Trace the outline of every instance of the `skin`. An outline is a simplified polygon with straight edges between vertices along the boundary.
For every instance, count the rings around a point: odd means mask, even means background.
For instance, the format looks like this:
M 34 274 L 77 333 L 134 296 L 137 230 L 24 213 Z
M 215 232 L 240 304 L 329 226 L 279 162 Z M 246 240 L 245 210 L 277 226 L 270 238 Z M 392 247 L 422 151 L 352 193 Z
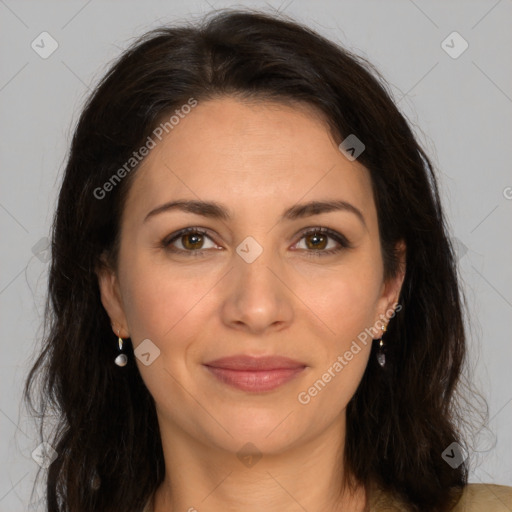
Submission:
M 340 151 L 323 119 L 309 107 L 223 97 L 199 103 L 147 156 L 132 183 L 122 217 L 120 250 L 116 269 L 103 269 L 99 274 L 102 301 L 117 335 L 131 338 L 135 348 L 147 338 L 159 348 L 160 354 L 148 367 L 135 359 L 141 374 L 156 404 L 166 465 L 166 478 L 155 494 L 155 511 L 287 511 L 363 510 L 366 498 L 362 486 L 353 493 L 340 492 L 346 406 L 355 392 L 366 367 L 371 347 L 371 339 L 353 358 L 306 406 L 297 400 L 299 392 L 306 391 L 345 353 L 359 334 L 396 306 L 404 272 L 385 282 L 376 211 L 368 171 L 356 161 L 350 162 Z M 202 363 L 240 353 L 254 355 L 284 355 L 308 365 L 297 378 L 274 390 L 261 393 L 244 392 L 221 383 L 206 370 Z M 145 219 L 149 211 L 176 198 L 222 202 L 232 213 L 232 220 L 215 219 L 174 209 Z M 314 200 L 345 200 L 363 213 L 364 223 L 350 211 L 335 211 L 292 220 L 279 220 L 282 212 L 293 205 Z M 312 235 L 303 237 L 304 228 L 327 227 L 347 237 L 353 247 L 320 257 L 319 252 L 340 246 L 333 238 L 320 239 L 319 250 Z M 178 239 L 171 245 L 182 253 L 174 253 L 162 247 L 162 240 L 186 227 L 204 227 L 210 234 L 191 241 L 189 235 Z M 253 237 L 264 250 L 256 260 L 248 264 L 235 250 L 247 236 Z M 255 447 L 253 455 L 263 457 L 249 467 L 236 455 L 248 441 Z M 194 243 L 204 251 L 197 258 L 185 252 Z

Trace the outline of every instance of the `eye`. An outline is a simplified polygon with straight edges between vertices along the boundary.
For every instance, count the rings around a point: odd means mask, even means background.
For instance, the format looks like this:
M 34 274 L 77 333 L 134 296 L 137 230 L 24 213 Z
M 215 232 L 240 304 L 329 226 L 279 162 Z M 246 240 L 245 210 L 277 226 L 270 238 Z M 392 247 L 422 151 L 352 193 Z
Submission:
M 201 228 L 190 227 L 173 234 L 169 237 L 163 240 L 161 244 L 163 248 L 171 252 L 178 253 L 183 253 L 187 252 L 193 255 L 199 256 L 203 253 L 201 251 L 218 247 L 208 234 L 208 231 Z M 210 240 L 211 244 L 205 244 L 205 240 Z
M 303 247 L 297 247 L 302 250 L 305 250 L 308 256 L 324 256 L 337 253 L 345 249 L 351 248 L 352 246 L 346 237 L 340 233 L 323 227 L 318 227 L 312 229 L 308 228 L 308 231 L 302 233 L 302 237 L 296 247 L 303 241 L 304 241 Z
M 326 256 L 337 253 L 352 246 L 346 237 L 340 233 L 324 227 L 314 227 L 302 232 L 300 240 L 295 246 L 294 250 L 298 249 L 305 252 L 309 256 Z M 161 242 L 161 247 L 170 252 L 195 256 L 204 256 L 204 252 L 209 249 L 220 249 L 214 242 L 206 229 L 195 227 L 190 227 L 181 230 L 169 236 Z M 303 241 L 304 247 L 298 247 Z M 210 241 L 209 245 L 205 242 Z

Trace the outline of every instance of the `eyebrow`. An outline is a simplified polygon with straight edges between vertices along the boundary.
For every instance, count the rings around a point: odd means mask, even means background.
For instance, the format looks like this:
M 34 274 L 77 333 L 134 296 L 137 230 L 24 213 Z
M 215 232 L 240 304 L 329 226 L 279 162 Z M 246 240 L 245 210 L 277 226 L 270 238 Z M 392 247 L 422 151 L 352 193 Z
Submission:
M 209 218 L 217 219 L 227 221 L 231 220 L 233 216 L 225 206 L 213 201 L 191 200 L 174 200 L 166 203 L 150 211 L 145 217 L 144 223 L 150 218 L 162 213 L 174 210 L 178 210 L 203 216 Z M 329 200 L 325 201 L 311 201 L 306 203 L 294 205 L 286 210 L 282 215 L 280 220 L 295 220 L 325 213 L 337 211 L 343 211 L 355 214 L 362 224 L 366 227 L 366 221 L 361 211 L 353 205 L 343 200 Z

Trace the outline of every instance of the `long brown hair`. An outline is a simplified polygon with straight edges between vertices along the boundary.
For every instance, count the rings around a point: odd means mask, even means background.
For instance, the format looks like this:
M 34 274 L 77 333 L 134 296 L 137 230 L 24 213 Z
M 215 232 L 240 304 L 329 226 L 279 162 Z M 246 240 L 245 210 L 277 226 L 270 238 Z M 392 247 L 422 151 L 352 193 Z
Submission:
M 397 241 L 404 240 L 407 247 L 406 274 L 399 301 L 403 309 L 389 325 L 386 371 L 377 365 L 373 352 L 362 381 L 347 408 L 347 433 L 344 465 L 353 479 L 368 487 L 373 482 L 399 495 L 413 511 L 447 510 L 450 492 L 467 484 L 467 465 L 450 466 L 441 454 L 453 441 L 465 446 L 459 434 L 456 390 L 465 356 L 465 337 L 462 304 L 455 263 L 432 165 L 391 98 L 384 81 L 370 63 L 289 19 L 254 12 L 222 11 L 193 26 L 163 27 L 146 34 L 121 55 L 89 97 L 75 130 L 53 225 L 51 263 L 44 346 L 27 380 L 25 394 L 28 404 L 44 417 L 57 418 L 58 425 L 49 441 L 59 455 L 49 467 L 46 481 L 48 512 L 76 512 L 139 511 L 164 478 L 165 467 L 154 403 L 132 359 L 122 370 L 112 363 L 117 349 L 109 318 L 101 305 L 96 270 L 102 254 L 108 254 L 115 265 L 119 236 L 119 219 L 136 167 L 101 199 L 97 192 L 147 139 L 159 120 L 193 97 L 199 101 L 224 95 L 308 103 L 324 114 L 338 142 L 353 133 L 367 146 L 358 159 L 370 172 L 377 211 L 386 278 L 399 271 L 393 249 Z

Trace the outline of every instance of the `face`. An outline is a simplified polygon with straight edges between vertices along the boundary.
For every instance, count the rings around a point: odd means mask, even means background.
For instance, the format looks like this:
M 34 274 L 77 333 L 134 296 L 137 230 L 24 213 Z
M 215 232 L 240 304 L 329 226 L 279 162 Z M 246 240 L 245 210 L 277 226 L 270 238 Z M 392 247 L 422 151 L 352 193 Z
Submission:
M 403 275 L 384 283 L 377 217 L 368 171 L 356 161 L 351 162 L 341 153 L 321 117 L 308 108 L 264 102 L 244 102 L 228 97 L 198 103 L 151 151 L 134 177 L 122 215 L 120 248 L 117 269 L 99 274 L 102 299 L 117 333 L 132 340 L 134 347 L 149 355 L 135 359 L 141 374 L 155 401 L 160 423 L 168 430 L 183 433 L 204 444 L 235 452 L 250 441 L 262 452 L 278 452 L 316 437 L 335 421 L 343 425 L 346 405 L 354 394 L 365 369 L 371 346 L 371 336 L 363 343 L 361 333 L 375 325 L 396 303 Z M 241 361 L 207 364 L 230 356 L 280 356 L 293 361 L 271 360 L 257 371 L 244 367 Z M 312 202 L 331 203 L 331 207 L 304 207 Z M 171 206 L 175 201 L 190 202 L 188 207 Z

